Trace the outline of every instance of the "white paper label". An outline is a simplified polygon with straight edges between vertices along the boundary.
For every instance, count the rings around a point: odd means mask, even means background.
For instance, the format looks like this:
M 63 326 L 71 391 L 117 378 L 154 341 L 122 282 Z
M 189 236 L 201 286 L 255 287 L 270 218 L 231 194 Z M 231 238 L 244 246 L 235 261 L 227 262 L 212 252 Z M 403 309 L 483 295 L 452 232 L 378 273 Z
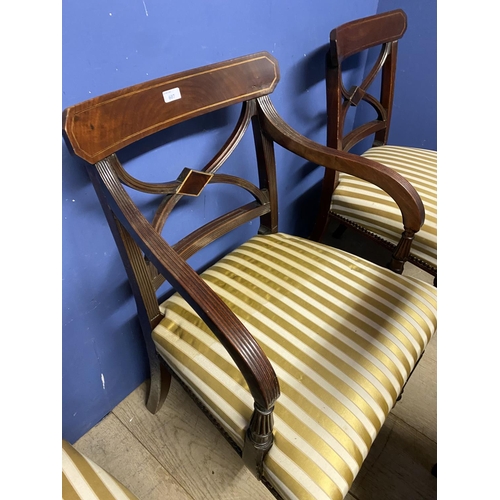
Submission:
M 177 100 L 181 98 L 180 90 L 179 88 L 175 88 L 163 92 L 162 94 L 165 102 L 168 103 L 172 101 Z

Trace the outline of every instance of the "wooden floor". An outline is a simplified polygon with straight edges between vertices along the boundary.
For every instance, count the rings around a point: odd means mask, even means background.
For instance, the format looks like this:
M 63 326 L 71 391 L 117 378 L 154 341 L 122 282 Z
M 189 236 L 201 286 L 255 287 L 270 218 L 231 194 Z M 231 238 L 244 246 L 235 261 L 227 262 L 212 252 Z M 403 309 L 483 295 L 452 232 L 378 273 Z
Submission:
M 75 447 L 116 477 L 142 500 L 191 499 L 207 500 L 262 499 L 275 498 L 245 468 L 237 454 L 174 380 L 167 400 L 157 416 L 150 414 L 145 407 L 146 382 L 133 392 L 97 425 L 75 443 Z M 437 335 L 430 343 L 422 359 L 407 385 L 403 398 L 392 411 L 375 442 L 348 495 L 347 500 L 399 500 L 436 499 L 437 481 L 430 471 L 437 460 L 436 363 L 437 359 Z M 416 275 L 428 282 L 433 282 L 431 277 L 408 264 L 405 274 Z

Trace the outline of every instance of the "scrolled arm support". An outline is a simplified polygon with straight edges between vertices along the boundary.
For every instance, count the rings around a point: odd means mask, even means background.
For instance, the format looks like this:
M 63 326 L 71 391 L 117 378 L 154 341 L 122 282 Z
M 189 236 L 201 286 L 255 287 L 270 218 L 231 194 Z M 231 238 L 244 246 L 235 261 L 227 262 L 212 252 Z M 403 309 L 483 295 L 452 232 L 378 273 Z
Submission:
M 410 230 L 405 230 L 402 234 L 401 238 L 392 256 L 391 261 L 389 265 L 390 269 L 399 274 L 402 274 L 404 269 L 404 265 L 410 252 L 411 247 L 414 237 L 415 232 Z
M 243 459 L 245 464 L 254 474 L 260 481 L 263 471 L 263 461 L 265 456 L 272 446 L 273 442 L 273 413 L 274 407 L 267 409 L 262 409 L 255 403 L 253 413 L 250 422 L 246 432 L 243 453 Z
M 266 95 L 257 99 L 259 115 L 261 126 L 267 135 L 275 142 L 286 149 L 311 162 L 329 169 L 344 172 L 367 181 L 380 187 L 394 200 L 401 210 L 404 228 L 405 232 L 415 233 L 419 231 L 425 219 L 425 211 L 421 198 L 415 189 L 405 178 L 395 171 L 375 161 L 356 155 L 321 145 L 300 134 L 289 126 L 279 115 Z

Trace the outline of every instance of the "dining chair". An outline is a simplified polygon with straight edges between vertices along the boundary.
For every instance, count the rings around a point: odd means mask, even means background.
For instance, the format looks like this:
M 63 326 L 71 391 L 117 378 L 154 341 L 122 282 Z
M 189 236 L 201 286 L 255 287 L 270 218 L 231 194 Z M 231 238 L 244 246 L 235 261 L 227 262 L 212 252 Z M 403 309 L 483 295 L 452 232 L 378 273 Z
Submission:
M 336 220 L 339 224 L 334 236 L 340 237 L 347 227 L 355 229 L 392 252 L 390 268 L 398 273 L 402 272 L 407 261 L 431 274 L 437 283 L 437 151 L 393 144 L 389 140 L 389 136 L 395 91 L 398 44 L 407 29 L 407 16 L 403 10 L 399 9 L 352 21 L 342 25 L 331 31 L 329 48 L 326 60 L 326 74 L 327 146 L 349 152 L 355 145 L 368 138 L 372 137 L 371 145 L 361 156 L 375 161 L 399 173 L 413 185 L 423 201 L 425 209 L 425 222 L 418 234 L 412 240 L 404 230 L 399 207 L 389 194 L 378 186 L 339 170 L 325 168 L 318 219 L 311 235 L 315 241 L 321 241 L 331 219 Z M 357 85 L 350 86 L 345 82 L 351 78 L 351 69 L 361 62 L 369 49 L 378 56 L 365 72 L 363 80 Z M 349 112 L 354 106 L 356 110 L 353 129 L 345 125 L 351 120 Z

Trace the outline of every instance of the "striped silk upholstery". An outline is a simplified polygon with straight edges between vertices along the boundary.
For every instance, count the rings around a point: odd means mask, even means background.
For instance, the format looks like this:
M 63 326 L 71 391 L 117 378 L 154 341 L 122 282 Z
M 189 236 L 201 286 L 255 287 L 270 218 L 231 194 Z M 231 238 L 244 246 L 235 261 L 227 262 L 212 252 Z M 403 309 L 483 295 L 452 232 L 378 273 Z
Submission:
M 280 382 L 281 394 L 275 406 L 275 441 L 264 462 L 264 476 L 285 499 L 343 499 L 417 360 L 436 329 L 436 291 L 434 287 L 418 280 L 404 277 L 337 249 L 296 237 L 279 233 L 253 237 L 203 273 L 202 277 L 238 316 L 262 347 L 272 363 Z M 152 333 L 158 351 L 206 406 L 239 446 L 243 446 L 244 434 L 253 410 L 253 401 L 243 377 L 220 343 L 181 297 L 175 294 L 161 305 L 165 317 Z
M 113 477 L 92 461 L 80 453 L 68 442 L 64 440 L 62 442 L 62 496 L 63 500 L 139 500 L 132 493 Z
M 414 187 L 422 199 L 426 213 L 424 225 L 416 235 L 412 247 L 411 254 L 435 268 L 437 267 L 437 152 L 429 150 L 415 148 L 385 145 L 371 148 L 361 155 L 392 168 L 405 177 Z M 332 198 L 331 211 L 363 227 L 395 245 L 399 242 L 403 230 L 401 212 L 395 202 L 384 191 L 372 184 L 344 173 L 339 173 L 339 183 Z

